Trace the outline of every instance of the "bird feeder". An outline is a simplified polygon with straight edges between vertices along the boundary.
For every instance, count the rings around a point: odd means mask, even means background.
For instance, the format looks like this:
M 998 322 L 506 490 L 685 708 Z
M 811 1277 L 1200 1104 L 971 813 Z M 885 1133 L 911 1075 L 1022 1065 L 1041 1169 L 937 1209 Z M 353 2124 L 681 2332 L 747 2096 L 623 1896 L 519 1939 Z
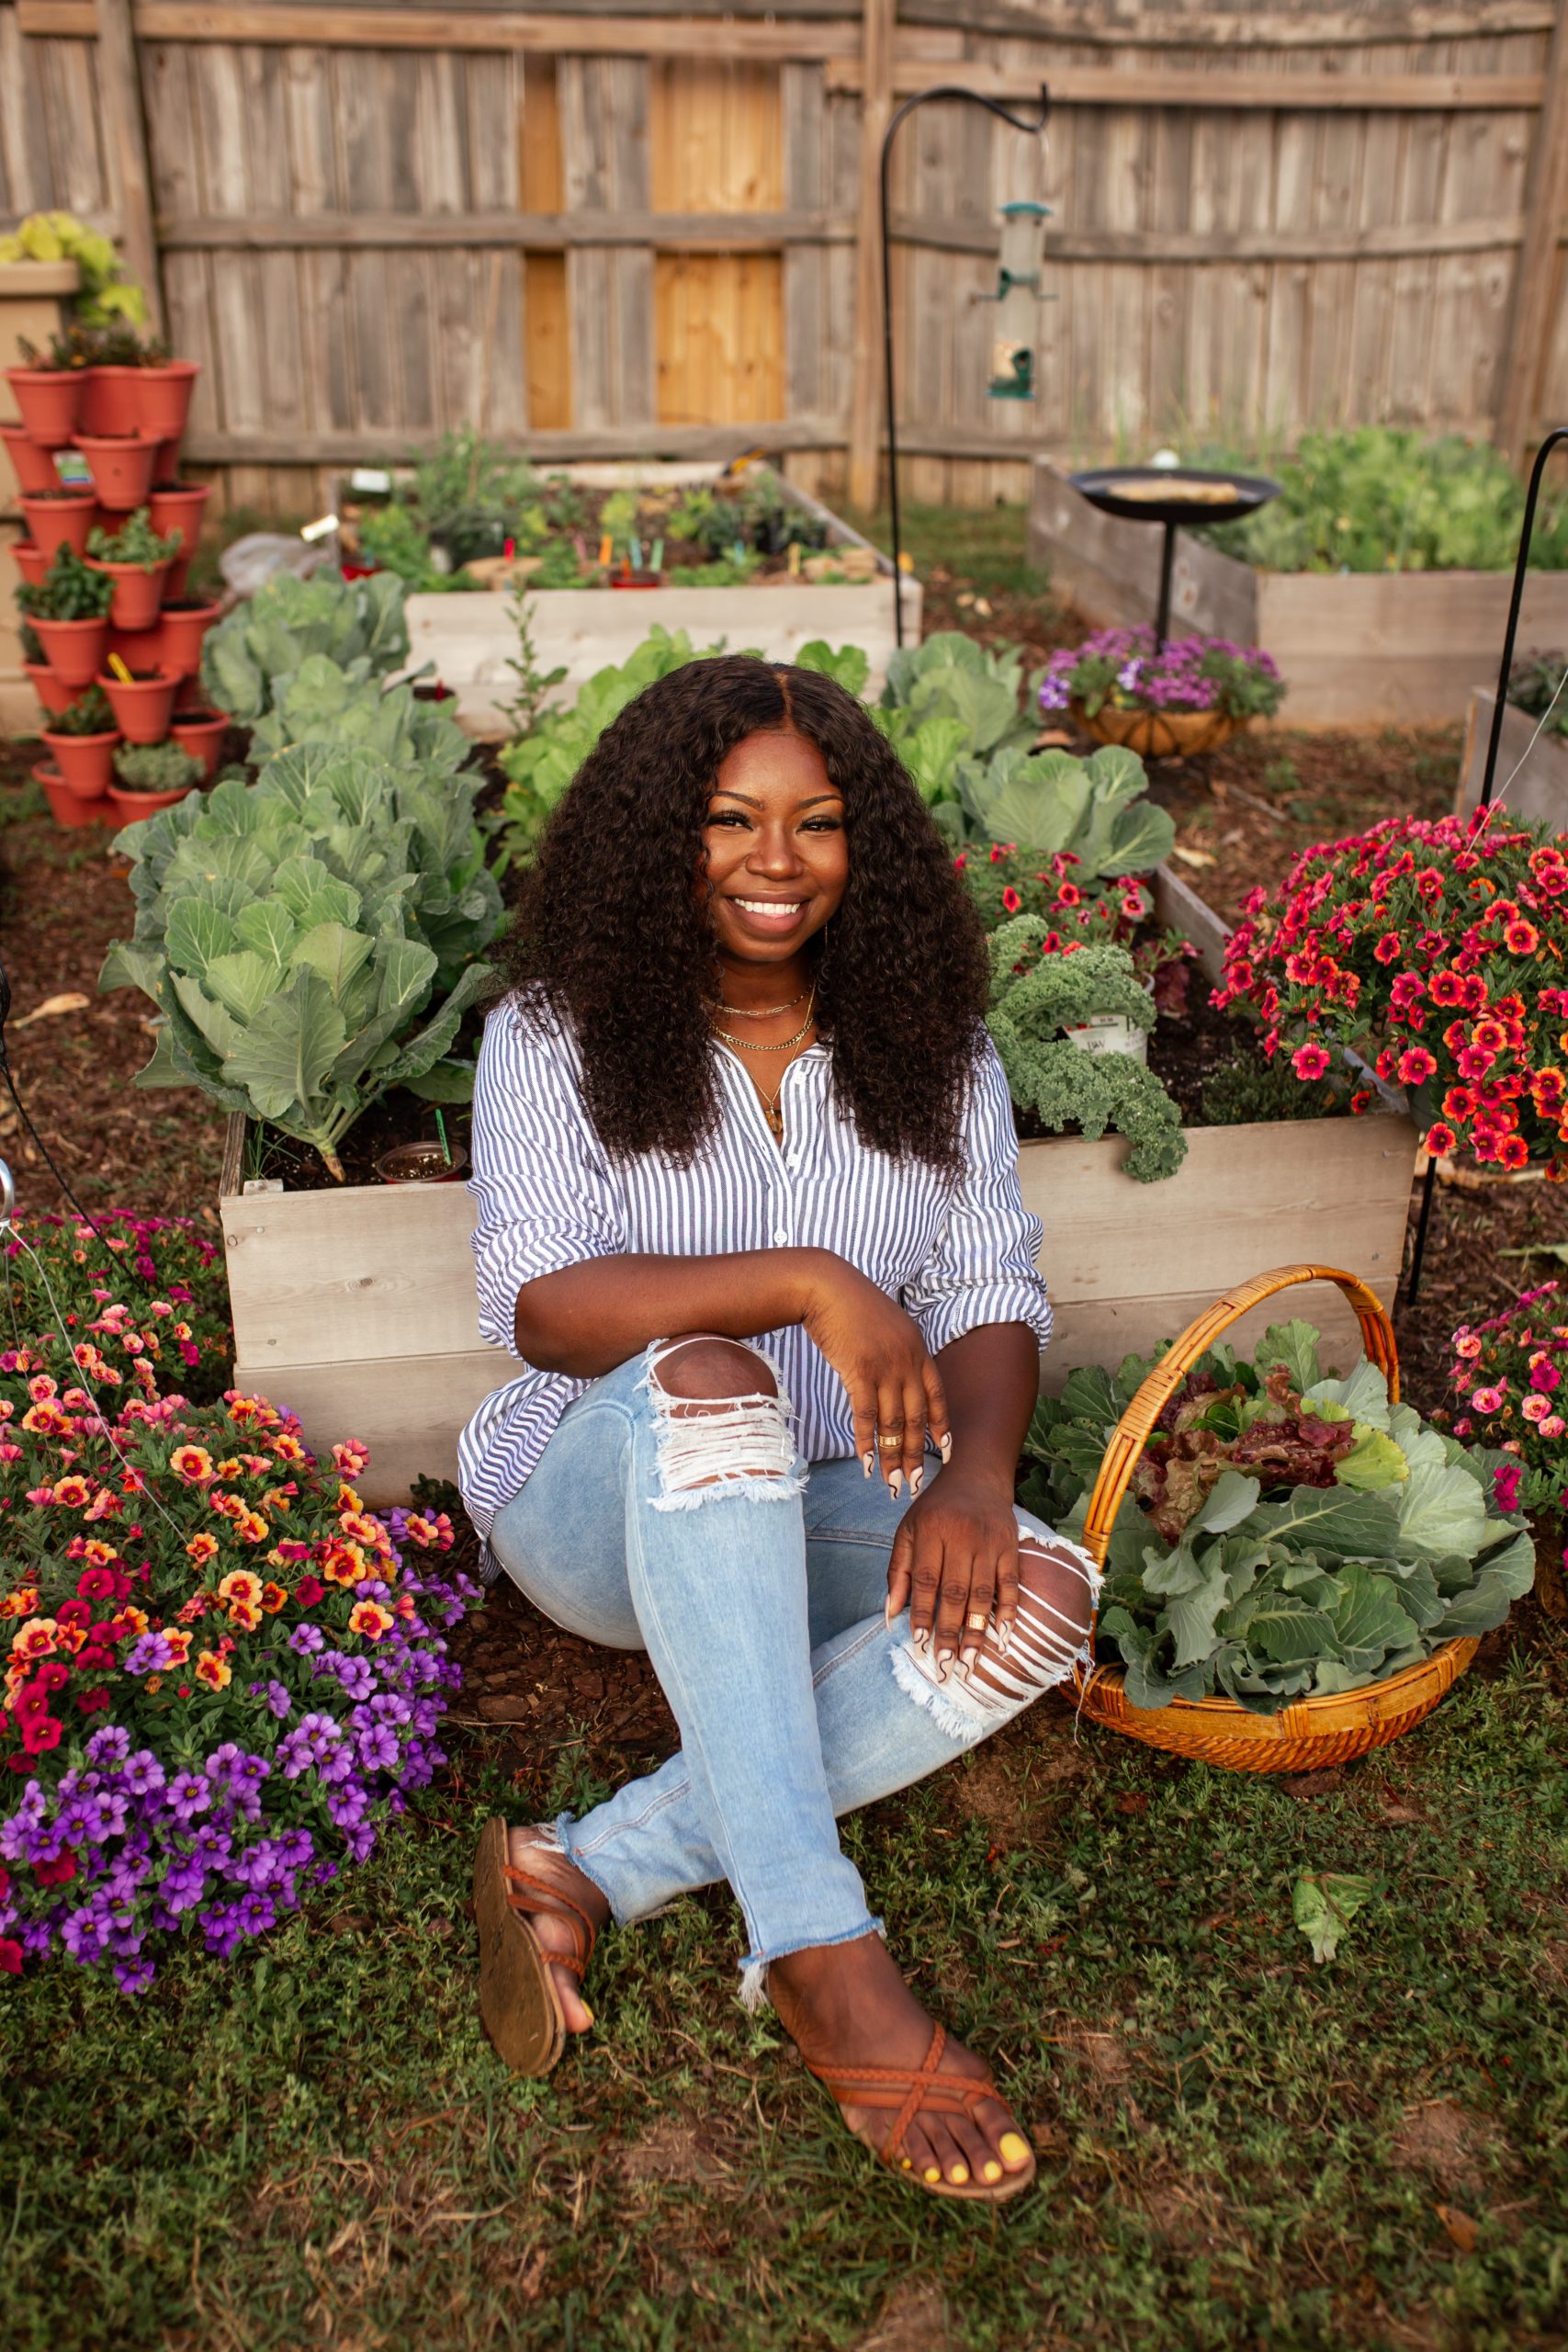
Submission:
M 1032 401 L 1035 397 L 1036 308 L 1049 297 L 1043 289 L 1045 228 L 1050 208 L 1031 198 L 1004 204 L 997 293 L 977 299 L 997 303 L 998 311 L 993 339 L 988 397 Z

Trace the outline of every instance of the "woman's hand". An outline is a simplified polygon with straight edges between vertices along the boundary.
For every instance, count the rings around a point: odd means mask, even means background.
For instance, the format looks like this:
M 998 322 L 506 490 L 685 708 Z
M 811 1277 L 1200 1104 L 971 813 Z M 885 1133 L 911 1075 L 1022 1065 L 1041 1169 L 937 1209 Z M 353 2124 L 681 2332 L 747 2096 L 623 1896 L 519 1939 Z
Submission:
M 941 1379 L 915 1321 L 863 1274 L 832 1253 L 820 1252 L 820 1264 L 813 1266 L 800 1322 L 846 1388 L 853 1419 L 854 1443 L 868 1474 L 876 1466 L 896 1496 L 907 1481 L 911 1496 L 919 1494 L 928 1430 L 944 1462 L 952 1447 L 947 1406 Z
M 896 1533 L 889 1564 L 887 1609 L 890 1619 L 908 1604 L 914 1639 L 931 1641 L 939 1664 L 947 1657 L 973 1659 L 993 1622 L 1005 1632 L 1014 1619 L 1018 1597 L 1019 1536 L 1011 1493 L 992 1483 L 950 1469 L 906 1513 Z

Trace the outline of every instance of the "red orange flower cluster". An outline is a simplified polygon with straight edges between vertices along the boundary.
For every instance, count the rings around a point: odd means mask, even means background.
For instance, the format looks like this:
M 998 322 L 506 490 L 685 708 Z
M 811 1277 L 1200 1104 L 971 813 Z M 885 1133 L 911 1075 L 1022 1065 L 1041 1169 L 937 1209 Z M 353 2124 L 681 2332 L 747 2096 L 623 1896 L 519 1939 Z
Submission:
M 1403 1089 L 1433 1152 L 1517 1169 L 1540 1159 L 1554 1181 L 1568 1176 L 1568 865 L 1563 843 L 1493 808 L 1467 820 L 1392 819 L 1365 833 L 1303 852 L 1276 894 L 1255 889 L 1226 947 L 1224 985 L 1213 993 L 1214 1005 L 1247 1008 L 1262 1026 L 1265 1053 L 1285 1051 L 1303 1082 L 1342 1077 L 1357 1111 L 1371 1107 L 1373 1090 L 1357 1082 L 1368 1064 L 1386 1087 Z

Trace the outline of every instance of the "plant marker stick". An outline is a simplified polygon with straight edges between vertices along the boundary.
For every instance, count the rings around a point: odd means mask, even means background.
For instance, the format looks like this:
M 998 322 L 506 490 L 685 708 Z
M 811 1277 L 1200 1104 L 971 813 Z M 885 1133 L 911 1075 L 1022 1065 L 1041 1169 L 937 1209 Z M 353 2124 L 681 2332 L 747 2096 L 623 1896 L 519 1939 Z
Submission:
M 453 1157 L 446 1132 L 443 1112 L 438 1106 L 435 1110 L 435 1120 L 441 1143 L 446 1164 L 451 1167 Z
M 108 656 L 108 667 L 119 682 L 125 684 L 134 683 L 133 675 L 118 652 L 111 652 Z
M 628 541 L 628 547 L 632 569 L 637 571 L 642 570 L 642 550 L 640 539 L 634 535 Z
M 656 573 L 661 571 L 662 566 L 665 543 L 663 537 L 660 537 L 653 542 L 649 560 L 649 569 Z
M 788 548 L 788 568 L 791 577 L 800 577 L 802 553 L 801 543 L 797 540 L 791 540 Z
M 598 560 L 600 568 L 607 570 L 611 562 L 613 550 L 613 541 L 610 534 L 604 533 L 601 538 L 599 547 Z

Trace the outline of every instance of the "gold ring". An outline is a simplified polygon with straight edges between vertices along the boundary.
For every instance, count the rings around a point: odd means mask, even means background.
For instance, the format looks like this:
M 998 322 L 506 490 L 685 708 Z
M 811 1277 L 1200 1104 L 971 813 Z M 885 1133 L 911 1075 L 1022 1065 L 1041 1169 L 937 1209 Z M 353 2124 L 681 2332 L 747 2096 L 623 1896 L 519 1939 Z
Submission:
M 984 1631 L 988 1622 L 987 1617 L 980 1613 L 971 1613 L 967 1620 L 967 1629 L 971 1631 Z
M 901 1449 L 904 1442 L 903 1430 L 877 1431 L 878 1444 L 884 1449 Z

